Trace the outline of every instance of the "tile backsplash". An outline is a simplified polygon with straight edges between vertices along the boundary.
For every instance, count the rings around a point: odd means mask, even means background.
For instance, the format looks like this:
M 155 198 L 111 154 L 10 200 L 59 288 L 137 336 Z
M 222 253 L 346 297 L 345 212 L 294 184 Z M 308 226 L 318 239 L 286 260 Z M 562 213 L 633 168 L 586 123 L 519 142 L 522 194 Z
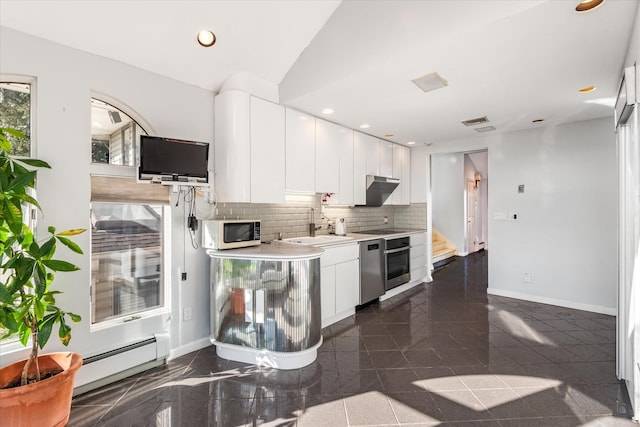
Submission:
M 281 232 L 283 238 L 305 236 L 309 234 L 309 224 L 311 220 L 311 208 L 315 208 L 315 225 L 321 229 L 315 231 L 317 235 L 329 233 L 328 222 L 335 224 L 336 219 L 345 218 L 347 234 L 371 229 L 392 228 L 426 228 L 426 204 L 413 204 L 406 206 L 358 207 L 339 207 L 329 206 L 321 203 L 321 194 L 314 195 L 287 195 L 286 204 L 218 203 L 215 209 L 215 219 L 260 219 L 262 223 L 262 241 L 270 241 L 276 239 Z

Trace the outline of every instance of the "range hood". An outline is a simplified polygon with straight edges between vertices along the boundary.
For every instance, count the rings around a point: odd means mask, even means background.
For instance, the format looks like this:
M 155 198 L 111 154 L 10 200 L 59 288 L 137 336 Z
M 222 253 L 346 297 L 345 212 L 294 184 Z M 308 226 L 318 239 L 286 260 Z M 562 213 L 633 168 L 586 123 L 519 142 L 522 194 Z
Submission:
M 383 204 L 399 184 L 400 180 L 396 178 L 382 177 L 381 176 L 367 175 L 366 178 L 366 204 L 363 206 L 378 207 L 383 205 Z

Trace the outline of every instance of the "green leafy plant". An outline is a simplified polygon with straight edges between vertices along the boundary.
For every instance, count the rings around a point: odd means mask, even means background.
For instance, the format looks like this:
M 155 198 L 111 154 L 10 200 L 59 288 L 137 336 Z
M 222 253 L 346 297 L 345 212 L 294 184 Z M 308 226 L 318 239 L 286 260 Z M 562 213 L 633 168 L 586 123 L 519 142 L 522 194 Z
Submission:
M 22 344 L 26 347 L 31 337 L 31 352 L 22 372 L 21 385 L 42 379 L 38 363 L 38 350 L 43 348 L 48 341 L 56 324 L 60 341 L 66 346 L 71 338 L 69 323 L 81 321 L 80 315 L 64 311 L 56 305 L 55 297 L 62 292 L 53 289 L 54 273 L 80 270 L 77 266 L 64 260 L 54 259 L 58 242 L 76 253 L 83 254 L 81 248 L 68 237 L 83 233 L 85 229 L 75 229 L 58 232 L 52 227 L 47 228 L 50 234 L 45 240 L 37 241 L 34 234 L 23 218 L 23 208 L 29 206 L 41 209 L 33 191 L 37 175 L 37 168 L 50 168 L 49 164 L 41 160 L 14 156 L 10 154 L 9 134 L 19 138 L 25 137 L 19 130 L 0 127 L 0 328 L 4 333 L 2 340 L 16 333 Z M 35 378 L 27 378 L 31 363 L 35 363 Z

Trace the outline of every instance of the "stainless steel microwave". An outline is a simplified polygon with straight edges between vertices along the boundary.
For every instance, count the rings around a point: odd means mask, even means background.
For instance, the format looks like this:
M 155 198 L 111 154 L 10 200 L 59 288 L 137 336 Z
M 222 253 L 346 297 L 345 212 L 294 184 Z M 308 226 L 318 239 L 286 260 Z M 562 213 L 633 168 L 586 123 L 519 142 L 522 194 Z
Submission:
M 210 220 L 208 221 L 203 221 L 202 230 L 202 246 L 209 249 L 220 250 L 239 248 L 260 245 L 261 241 L 261 220 Z

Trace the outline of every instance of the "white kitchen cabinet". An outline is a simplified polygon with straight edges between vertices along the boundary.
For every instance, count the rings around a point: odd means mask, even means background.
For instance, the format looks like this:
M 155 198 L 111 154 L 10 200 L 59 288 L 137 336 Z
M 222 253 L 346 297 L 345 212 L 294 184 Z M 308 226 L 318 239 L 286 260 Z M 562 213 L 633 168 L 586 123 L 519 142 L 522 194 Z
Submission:
M 336 312 L 336 268 L 334 264 L 321 268 L 321 323 L 322 327 L 328 326 L 325 322 L 334 317 Z
M 410 262 L 411 282 L 420 281 L 424 280 L 427 276 L 428 269 L 427 256 L 427 249 L 426 245 L 427 241 L 427 232 L 421 233 L 414 233 L 410 235 L 410 243 L 411 247 L 410 252 Z
M 336 125 L 335 133 L 335 137 L 338 142 L 339 174 L 339 191 L 337 192 L 328 199 L 327 204 L 332 205 L 354 205 L 354 134 L 353 130 Z
M 276 104 L 255 97 L 251 97 L 251 195 L 251 203 L 285 203 L 285 113 L 284 108 Z
M 354 309 L 359 303 L 359 259 L 352 260 L 335 265 L 336 284 L 335 282 L 335 308 L 336 314 L 347 313 L 352 313 Z
M 355 313 L 355 308 L 359 302 L 359 244 L 349 244 L 327 247 L 323 247 L 324 251 L 320 259 L 321 267 L 321 326 L 326 327 Z
M 366 175 L 371 175 L 380 176 L 380 152 L 381 142 L 378 138 L 372 137 L 368 135 L 364 135 L 365 137 L 366 149 L 365 153 L 366 157 Z
M 400 184 L 394 191 L 391 196 L 391 204 L 396 205 L 409 205 L 411 201 L 410 183 L 411 181 L 411 169 L 410 148 L 397 144 L 393 144 L 393 177 L 400 179 Z
M 398 178 L 393 175 L 393 147 L 397 145 L 397 144 L 382 140 L 379 140 L 379 176 L 390 177 Z
M 341 132 L 344 128 L 321 119 L 316 119 L 315 162 L 316 179 L 315 180 L 315 192 L 320 193 L 338 193 L 340 190 L 340 142 Z
M 218 200 L 225 202 L 251 202 L 251 195 L 250 179 L 251 173 L 251 165 L 249 160 L 251 155 L 250 138 L 250 94 L 236 90 L 223 92 L 215 97 L 215 127 L 214 160 L 215 167 L 214 186 Z
M 214 186 L 219 202 L 281 203 L 285 201 L 285 116 L 284 109 L 278 105 L 236 90 L 229 90 L 216 95 L 215 110 L 215 135 L 214 154 L 215 168 Z
M 286 183 L 285 185 L 286 191 L 297 192 L 316 192 L 316 157 L 315 153 L 316 145 L 315 134 L 316 118 L 310 115 L 288 108 L 286 110 L 286 162 Z
M 366 186 L 367 164 L 367 152 L 369 136 L 358 132 L 354 132 L 353 139 L 354 148 L 353 171 L 353 183 L 354 205 L 364 205 L 366 202 Z

